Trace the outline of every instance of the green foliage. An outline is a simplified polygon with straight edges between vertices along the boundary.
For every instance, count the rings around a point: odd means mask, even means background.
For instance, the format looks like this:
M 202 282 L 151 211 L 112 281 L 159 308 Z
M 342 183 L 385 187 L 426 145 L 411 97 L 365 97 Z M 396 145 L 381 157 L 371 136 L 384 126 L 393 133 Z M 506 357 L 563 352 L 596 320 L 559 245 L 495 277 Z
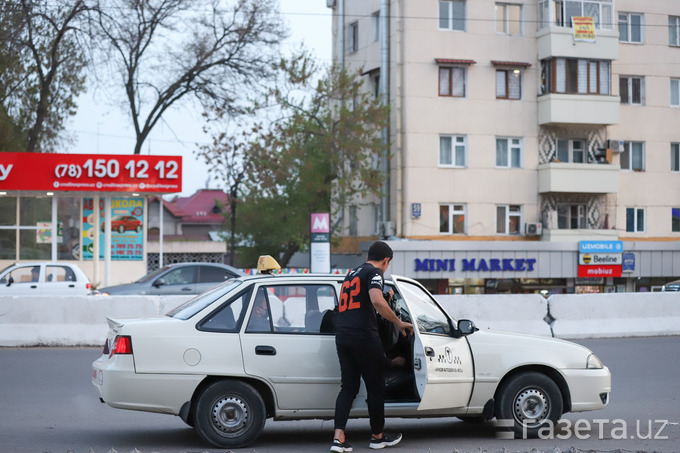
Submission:
M 7 0 L 0 5 L 0 101 L 1 105 L 0 128 L 10 133 L 0 144 L 2 150 L 52 151 L 60 141 L 68 118 L 76 113 L 75 99 L 84 89 L 86 59 L 84 42 L 87 38 L 81 27 L 85 22 L 89 9 L 82 0 L 77 0 L 67 5 L 52 3 Z
M 276 112 L 273 120 L 254 135 L 247 150 L 248 174 L 237 220 L 237 230 L 251 247 L 239 251 L 240 255 L 252 263 L 254 258 L 262 253 L 279 257 L 284 267 L 295 252 L 306 248 L 310 238 L 310 214 L 317 212 L 331 212 L 333 218 L 348 204 L 357 203 L 369 194 L 379 194 L 385 177 L 377 169 L 376 162 L 387 149 L 380 137 L 380 131 L 386 124 L 388 111 L 365 87 L 359 73 L 350 73 L 338 67 L 331 67 L 316 81 L 318 69 L 307 55 L 281 62 L 279 69 L 284 76 L 276 88 L 272 89 L 266 101 L 257 105 L 255 110 L 261 116 L 264 109 Z

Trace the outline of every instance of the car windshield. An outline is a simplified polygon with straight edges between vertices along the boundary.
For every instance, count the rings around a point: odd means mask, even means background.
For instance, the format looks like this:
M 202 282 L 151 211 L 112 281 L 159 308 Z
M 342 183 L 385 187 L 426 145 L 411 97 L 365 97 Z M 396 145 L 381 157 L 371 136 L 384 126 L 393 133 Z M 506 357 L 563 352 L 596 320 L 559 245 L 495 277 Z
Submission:
M 165 266 L 161 268 L 148 274 L 147 274 L 135 282 L 136 283 L 145 283 L 156 278 L 159 274 L 166 272 L 170 267 L 171 266 Z
M 213 303 L 219 295 L 226 294 L 242 284 L 243 282 L 238 279 L 233 279 L 225 282 L 203 293 L 168 312 L 167 316 L 179 319 L 185 320 L 189 319 L 197 313 L 201 311 L 209 305 Z
M 451 325 L 447 316 L 428 293 L 419 286 L 410 282 L 400 281 L 398 288 L 402 290 L 402 294 L 411 310 L 412 318 L 416 320 L 417 329 L 421 333 L 451 335 L 452 333 Z

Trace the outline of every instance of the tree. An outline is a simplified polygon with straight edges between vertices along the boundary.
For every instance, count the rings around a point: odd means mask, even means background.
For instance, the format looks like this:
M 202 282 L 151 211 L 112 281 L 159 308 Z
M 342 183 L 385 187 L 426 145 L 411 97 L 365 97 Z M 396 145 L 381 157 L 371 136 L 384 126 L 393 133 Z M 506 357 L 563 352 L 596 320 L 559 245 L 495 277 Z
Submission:
M 134 154 L 139 154 L 145 140 L 166 111 L 181 100 L 193 98 L 209 109 L 220 110 L 230 115 L 240 111 L 245 93 L 255 90 L 263 80 L 271 76 L 273 63 L 277 61 L 278 44 L 285 36 L 284 28 L 274 0 L 236 0 L 224 8 L 219 0 L 101 0 L 100 24 L 104 54 L 113 72 L 118 75 L 124 89 L 125 101 L 136 135 Z
M 84 88 L 89 31 L 87 27 L 90 9 L 83 0 L 77 0 L 62 4 L 58 2 L 37 2 L 29 0 L 8 0 L 0 4 L 0 128 L 11 136 L 4 136 L 0 145 L 3 149 L 22 150 L 36 152 L 54 150 L 65 127 L 66 120 L 76 112 L 75 100 Z
M 268 105 L 275 106 L 276 117 L 266 126 L 258 130 L 247 151 L 248 173 L 237 221 L 240 234 L 252 247 L 242 249 L 242 256 L 251 264 L 259 254 L 279 255 L 281 266 L 286 266 L 295 252 L 305 249 L 310 239 L 310 214 L 314 212 L 330 212 L 333 218 L 349 204 L 357 203 L 369 194 L 379 194 L 385 177 L 376 167 L 378 157 L 387 152 L 386 144 L 381 140 L 380 131 L 386 124 L 388 112 L 365 86 L 359 73 L 350 73 L 336 66 L 329 68 L 319 80 L 315 79 L 319 71 L 308 56 L 281 61 L 279 69 L 285 77 L 269 94 Z M 261 115 L 262 105 L 258 105 L 256 111 Z

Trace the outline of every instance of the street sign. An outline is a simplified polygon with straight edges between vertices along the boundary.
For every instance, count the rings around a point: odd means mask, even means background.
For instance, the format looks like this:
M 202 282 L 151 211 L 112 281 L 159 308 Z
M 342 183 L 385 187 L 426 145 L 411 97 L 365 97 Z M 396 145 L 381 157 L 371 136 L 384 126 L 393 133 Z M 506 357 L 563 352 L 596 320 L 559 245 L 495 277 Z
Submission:
M 580 253 L 579 256 L 579 265 L 620 265 L 623 263 L 623 259 L 622 254 L 608 254 L 586 253 Z
M 622 254 L 622 260 L 623 258 L 622 267 L 622 272 L 634 272 L 635 270 L 635 254 L 630 252 L 627 252 Z

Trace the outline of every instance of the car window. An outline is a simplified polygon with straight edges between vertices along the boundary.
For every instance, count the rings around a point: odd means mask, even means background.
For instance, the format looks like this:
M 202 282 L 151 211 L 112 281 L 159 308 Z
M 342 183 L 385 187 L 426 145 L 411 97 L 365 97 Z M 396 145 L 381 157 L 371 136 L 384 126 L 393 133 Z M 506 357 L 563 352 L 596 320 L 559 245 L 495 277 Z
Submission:
M 321 326 L 324 316 L 332 316 L 333 309 L 338 304 L 335 289 L 332 285 L 272 285 L 265 287 L 261 287 L 258 291 L 258 295 L 265 299 L 267 303 L 267 315 L 275 333 L 317 334 L 321 333 Z M 254 317 L 262 314 L 262 310 L 257 310 L 254 305 L 248 327 L 250 328 L 250 322 L 255 322 Z M 259 302 L 256 296 L 255 304 Z
M 271 318 L 268 301 L 267 300 L 266 290 L 264 287 L 260 287 L 257 292 L 253 304 L 253 306 L 246 330 L 247 333 L 254 333 L 271 332 L 272 328 L 271 323 Z
M 45 279 L 47 283 L 58 282 L 72 282 L 76 281 L 75 274 L 71 268 L 64 266 L 59 266 L 47 265 L 46 268 L 46 277 Z
M 241 323 L 245 310 L 244 310 L 250 297 L 252 287 L 251 287 L 232 297 L 225 303 L 205 318 L 198 324 L 197 328 L 202 331 L 225 332 L 237 332 Z
M 219 267 L 213 266 L 199 266 L 199 283 L 205 283 L 222 282 L 229 279 L 235 277 L 232 273 L 225 269 Z
M 11 276 L 14 281 L 13 284 L 21 284 L 37 282 L 39 281 L 40 271 L 40 266 L 22 266 L 16 268 L 9 273 L 8 276 Z M 4 278 L 2 282 L 6 284 L 6 280 Z
M 228 294 L 243 283 L 241 280 L 234 279 L 203 293 L 168 312 L 166 315 L 175 318 L 183 320 L 189 319 L 213 303 L 223 294 Z
M 159 275 L 165 272 L 169 269 L 169 266 L 165 266 L 163 267 L 158 269 L 148 274 L 136 281 L 136 283 L 144 283 L 153 280 Z
M 170 271 L 166 274 L 161 277 L 164 281 L 165 285 L 178 285 L 194 283 L 196 282 L 195 274 L 198 266 L 184 266 L 177 268 Z
M 412 317 L 416 320 L 417 327 L 420 333 L 429 334 L 435 334 L 452 335 L 452 329 L 448 318 L 441 308 L 436 303 L 429 294 L 418 285 L 408 282 L 400 281 L 398 287 L 404 291 L 402 295 L 406 300 L 411 310 Z

